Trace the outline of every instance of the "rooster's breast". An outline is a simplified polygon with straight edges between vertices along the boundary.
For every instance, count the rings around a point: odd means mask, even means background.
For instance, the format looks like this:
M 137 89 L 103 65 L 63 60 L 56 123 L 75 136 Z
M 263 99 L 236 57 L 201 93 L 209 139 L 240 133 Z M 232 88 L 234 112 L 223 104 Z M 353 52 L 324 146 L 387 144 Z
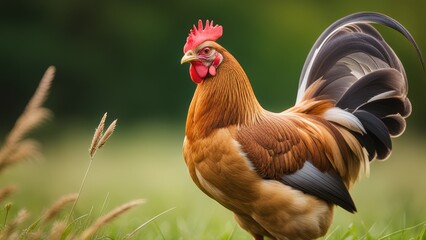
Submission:
M 219 128 L 207 137 L 198 139 L 191 139 L 185 138 L 184 143 L 184 157 L 190 174 L 193 180 L 200 189 L 208 195 L 229 209 L 235 212 L 241 212 L 248 208 L 251 202 L 255 201 L 258 194 L 257 189 L 261 179 L 252 167 L 250 163 L 242 152 L 238 143 L 234 138 L 235 128 Z

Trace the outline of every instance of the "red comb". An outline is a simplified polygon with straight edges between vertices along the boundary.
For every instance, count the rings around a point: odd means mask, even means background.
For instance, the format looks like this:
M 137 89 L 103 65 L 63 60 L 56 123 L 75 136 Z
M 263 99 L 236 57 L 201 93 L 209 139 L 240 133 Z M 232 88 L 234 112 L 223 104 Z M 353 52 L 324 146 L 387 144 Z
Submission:
M 203 30 L 203 24 L 201 18 L 198 22 L 198 30 L 194 25 L 192 29 L 191 29 L 185 45 L 184 48 L 184 53 L 185 53 L 189 50 L 194 48 L 203 42 L 209 40 L 214 41 L 218 39 L 222 36 L 223 32 L 222 26 L 218 25 L 213 26 L 213 21 L 209 22 L 209 20 L 206 21 L 206 25 Z

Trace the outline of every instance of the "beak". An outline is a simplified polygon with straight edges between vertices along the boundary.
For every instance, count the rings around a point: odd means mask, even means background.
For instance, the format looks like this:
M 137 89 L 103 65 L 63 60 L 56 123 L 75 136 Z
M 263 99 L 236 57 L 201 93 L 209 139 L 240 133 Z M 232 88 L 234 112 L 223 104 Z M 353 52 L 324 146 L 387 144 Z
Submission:
M 184 56 L 183 56 L 181 60 L 181 64 L 193 61 L 198 59 L 195 54 L 192 50 L 190 50 L 186 52 Z

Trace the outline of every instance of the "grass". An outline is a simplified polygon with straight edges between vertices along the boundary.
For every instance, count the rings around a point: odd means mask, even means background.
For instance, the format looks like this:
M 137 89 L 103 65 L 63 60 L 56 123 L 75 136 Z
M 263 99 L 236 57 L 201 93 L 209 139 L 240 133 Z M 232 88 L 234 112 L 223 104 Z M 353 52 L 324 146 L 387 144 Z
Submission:
M 96 238 L 98 230 L 105 225 L 124 213 L 133 208 L 145 202 L 141 199 L 134 200 L 121 205 L 92 221 L 86 219 L 92 216 L 92 208 L 89 213 L 73 218 L 73 212 L 82 192 L 84 186 L 96 152 L 105 144 L 115 129 L 117 120 L 113 121 L 108 128 L 104 131 L 104 127 L 107 113 L 105 113 L 96 129 L 91 142 L 89 150 L 90 160 L 84 176 L 77 194 L 70 194 L 62 197 L 41 214 L 41 217 L 32 219 L 32 223 L 25 226 L 25 221 L 29 219 L 30 213 L 24 208 L 20 208 L 12 219 L 8 219 L 13 203 L 6 203 L 3 210 L 4 218 L 3 224 L 0 230 L 0 239 L 48 239 L 52 240 L 67 239 L 84 239 Z M 49 89 L 55 73 L 55 68 L 52 66 L 47 69 L 40 82 L 34 94 L 6 137 L 4 143 L 0 148 L 0 173 L 14 165 L 24 160 L 34 158 L 41 155 L 39 142 L 28 137 L 29 132 L 38 126 L 50 116 L 50 111 L 42 106 L 47 97 Z M 12 185 L 7 185 L 0 188 L 0 202 L 6 199 L 17 189 Z M 65 221 L 63 218 L 56 218 L 68 202 L 73 204 Z M 141 227 L 140 226 L 127 235 L 130 237 L 136 233 Z M 75 224 L 84 219 L 84 226 Z M 27 201 L 32 198 L 28 197 Z
M 182 125 L 176 126 L 159 123 L 152 124 L 148 123 L 126 128 L 121 127 L 108 142 L 108 146 L 98 152 L 75 211 L 78 217 L 91 212 L 90 218 L 95 219 L 113 207 L 131 199 L 140 198 L 146 199 L 146 203 L 101 230 L 101 236 L 108 236 L 114 239 L 122 239 L 127 234 L 160 213 L 171 208 L 175 208 L 147 224 L 135 234 L 134 238 L 154 239 L 250 239 L 248 235 L 235 224 L 231 213 L 199 191 L 192 182 L 187 172 L 181 152 L 183 133 Z M 325 239 L 426 239 L 426 211 L 424 207 L 426 180 L 423 176 L 426 163 L 423 159 L 426 153 L 425 141 L 412 135 L 405 135 L 395 141 L 393 154 L 388 161 L 373 163 L 370 177 L 361 179 L 354 189 L 353 194 L 359 213 L 352 215 L 337 207 L 334 223 Z M 70 126 L 51 142 L 45 143 L 46 160 L 40 162 L 18 165 L 0 177 L 1 183 L 13 183 L 19 188 L 16 193 L 9 198 L 15 205 L 25 207 L 32 213 L 40 212 L 57 198 L 70 192 L 77 191 L 84 172 L 87 166 L 87 147 L 90 143 L 92 128 L 83 126 Z
M 237 226 L 231 213 L 199 191 L 190 179 L 182 156 L 183 124 L 157 123 L 142 123 L 136 126 L 121 126 L 102 151 L 96 152 L 113 129 L 97 132 L 98 139 L 91 142 L 93 127 L 73 124 L 61 126 L 44 140 L 44 161 L 36 161 L 17 164 L 18 155 L 2 154 L 13 166 L 3 164 L 0 176 L 0 203 L 3 207 L 0 211 L 0 236 L 11 236 L 17 239 L 41 239 L 47 236 L 51 239 L 63 239 L 72 235 L 96 239 L 214 239 L 228 240 L 250 239 L 249 235 Z M 339 208 L 335 212 L 335 221 L 325 239 L 426 239 L 426 209 L 424 205 L 426 197 L 426 184 L 425 169 L 426 141 L 420 133 L 409 132 L 394 141 L 394 153 L 388 161 L 372 163 L 370 178 L 362 178 L 352 191 L 359 212 L 353 215 Z M 26 134 L 14 134 L 12 140 L 5 140 L 10 152 L 21 153 L 24 157 L 41 151 L 36 140 L 27 141 Z M 142 200 L 130 201 L 144 198 L 143 205 L 119 218 L 120 214 L 142 203 Z M 36 98 L 35 109 L 40 109 L 45 96 Z M 26 130 L 37 125 L 35 120 L 29 125 L 19 125 Z M 7 234 L 18 227 L 20 235 Z M 20 151 L 31 145 L 30 152 Z M 72 202 L 75 206 L 67 208 Z M 90 157 L 87 149 L 90 145 Z M 16 158 L 6 158 L 10 155 Z

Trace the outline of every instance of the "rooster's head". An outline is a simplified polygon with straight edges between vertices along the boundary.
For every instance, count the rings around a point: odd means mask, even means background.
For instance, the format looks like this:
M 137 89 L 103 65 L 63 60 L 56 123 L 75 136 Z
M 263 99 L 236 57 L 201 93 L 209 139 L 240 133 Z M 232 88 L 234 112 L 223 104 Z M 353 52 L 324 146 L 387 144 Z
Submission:
M 209 76 L 215 76 L 217 68 L 223 60 L 222 54 L 218 52 L 219 45 L 214 42 L 222 36 L 223 32 L 222 26 L 217 25 L 213 25 L 213 21 L 209 22 L 207 19 L 204 29 L 201 19 L 198 22 L 198 29 L 194 25 L 191 30 L 184 46 L 184 55 L 180 63 L 190 62 L 190 76 L 193 81 L 198 84 L 200 83 Z

